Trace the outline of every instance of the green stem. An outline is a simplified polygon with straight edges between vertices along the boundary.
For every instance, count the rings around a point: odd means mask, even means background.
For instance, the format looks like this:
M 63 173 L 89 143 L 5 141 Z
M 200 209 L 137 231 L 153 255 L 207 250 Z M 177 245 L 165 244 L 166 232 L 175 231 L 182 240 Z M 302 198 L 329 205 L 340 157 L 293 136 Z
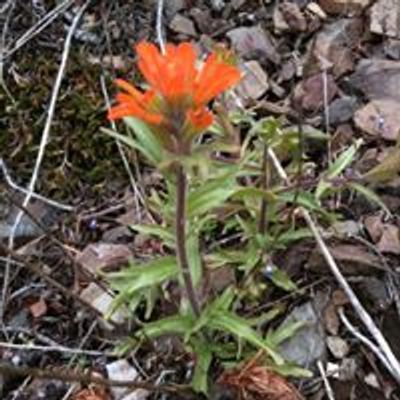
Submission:
M 176 244 L 177 260 L 180 267 L 184 282 L 185 290 L 193 311 L 196 316 L 199 317 L 201 313 L 200 303 L 197 296 L 190 271 L 186 248 L 186 203 L 187 181 L 187 177 L 182 165 L 178 165 L 176 175 L 177 179 L 176 196 L 176 219 L 175 223 L 176 235 Z

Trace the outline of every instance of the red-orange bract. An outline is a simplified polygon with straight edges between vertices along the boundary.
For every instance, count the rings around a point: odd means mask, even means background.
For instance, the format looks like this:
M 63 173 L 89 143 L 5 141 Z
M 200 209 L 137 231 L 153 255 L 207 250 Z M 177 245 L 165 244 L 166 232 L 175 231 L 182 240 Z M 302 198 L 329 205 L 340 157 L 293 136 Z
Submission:
M 136 47 L 138 58 L 138 66 L 149 86 L 145 93 L 139 90 L 121 78 L 116 81 L 117 86 L 123 91 L 116 96 L 118 104 L 109 110 L 108 119 L 115 120 L 129 116 L 137 117 L 150 125 L 170 150 L 178 152 L 186 152 L 193 137 L 202 132 L 212 124 L 213 116 L 207 106 L 211 100 L 238 82 L 240 78 L 240 71 L 235 67 L 227 63 L 215 53 L 210 54 L 201 67 L 197 67 L 197 56 L 194 46 L 189 43 L 182 43 L 176 46 L 167 44 L 165 54 L 161 54 L 156 45 L 146 42 L 141 42 Z

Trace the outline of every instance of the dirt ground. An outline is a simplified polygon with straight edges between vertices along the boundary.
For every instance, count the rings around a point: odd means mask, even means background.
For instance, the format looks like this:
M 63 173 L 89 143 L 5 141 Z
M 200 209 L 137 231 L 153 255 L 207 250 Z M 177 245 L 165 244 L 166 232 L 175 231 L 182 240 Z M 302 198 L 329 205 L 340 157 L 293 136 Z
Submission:
M 157 241 L 146 239 L 130 230 L 128 225 L 149 220 L 145 210 L 140 207 L 128 173 L 132 173 L 143 194 L 161 185 L 159 175 L 142 162 L 138 155 L 119 146 L 101 128 L 111 128 L 105 114 L 115 91 L 114 78 L 141 79 L 135 66 L 134 44 L 142 40 L 157 42 L 160 32 L 167 42 L 193 41 L 204 54 L 222 43 L 233 49 L 245 77 L 236 92 L 243 109 L 254 111 L 256 118 L 275 116 L 286 127 L 328 133 L 329 147 L 305 144 L 306 162 L 314 164 L 318 173 L 357 139 L 363 140 L 348 174 L 367 176 L 367 184 L 387 207 L 386 212 L 364 197 L 350 192 L 330 199 L 324 206 L 341 214 L 340 222 L 325 231 L 328 246 L 360 300 L 391 347 L 394 356 L 400 359 L 399 319 L 400 315 L 400 147 L 400 49 L 399 0 L 295 0 L 291 1 L 243 0 L 134 0 L 50 1 L 4 0 L 0 2 L 0 151 L 1 161 L 0 200 L 0 258 L 2 282 L 0 341 L 1 364 L 15 369 L 0 368 L 1 399 L 8 400 L 96 400 L 202 398 L 192 393 L 155 393 L 136 388 L 131 397 L 100 380 L 110 378 L 129 380 L 138 375 L 143 381 L 170 384 L 188 384 L 194 361 L 183 347 L 166 341 L 143 347 L 122 359 L 113 354 L 116 344 L 122 342 L 135 327 L 104 322 L 105 306 L 96 302 L 102 295 L 112 297 L 106 281 L 95 274 L 96 268 L 117 269 L 132 256 L 146 260 L 159 250 Z M 243 311 L 249 312 L 282 303 L 290 313 L 318 304 L 314 326 L 308 334 L 320 351 L 310 348 L 308 366 L 315 376 L 303 380 L 287 378 L 307 399 L 400 399 L 400 388 L 371 347 L 360 341 L 339 316 L 343 307 L 353 327 L 372 339 L 317 251 L 314 238 L 307 237 L 275 253 L 274 260 L 301 289 L 288 294 L 276 288 Z M 13 250 L 9 250 L 12 227 L 26 194 L 20 188 L 28 188 L 41 149 L 45 151 L 33 192 L 43 197 L 33 196 L 14 236 Z M 240 398 L 239 392 L 216 386 L 211 397 L 217 399 Z M 222 369 L 215 365 L 209 378 L 215 383 Z M 161 31 L 157 32 L 157 13 L 162 5 Z M 288 356 L 299 343 L 294 341 L 283 350 Z M 80 11 L 82 16 L 74 32 L 70 29 Z M 90 374 L 89 382 L 71 375 Z M 50 373 L 44 377 L 29 367 Z M 44 148 L 42 142 L 47 130 L 49 136 Z M 62 78 L 57 94 L 57 74 Z M 272 323 L 276 326 L 283 320 L 283 315 Z M 292 397 L 262 397 L 273 400 Z M 70 47 L 65 46 L 72 31 Z M 128 172 L 123 158 L 131 167 Z

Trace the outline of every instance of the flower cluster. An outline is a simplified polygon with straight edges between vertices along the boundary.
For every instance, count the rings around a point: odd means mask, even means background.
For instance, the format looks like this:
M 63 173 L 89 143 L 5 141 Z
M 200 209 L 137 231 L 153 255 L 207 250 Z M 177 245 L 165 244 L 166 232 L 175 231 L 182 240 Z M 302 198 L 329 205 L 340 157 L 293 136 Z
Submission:
M 235 67 L 227 63 L 216 53 L 211 53 L 201 66 L 197 66 L 197 56 L 194 46 L 189 43 L 182 43 L 176 46 L 167 44 L 165 54 L 161 54 L 157 47 L 151 43 L 141 42 L 136 47 L 138 58 L 138 67 L 148 84 L 148 89 L 143 92 L 121 78 L 116 81 L 117 86 L 123 91 L 116 96 L 118 103 L 109 110 L 108 119 L 115 120 L 129 116 L 137 117 L 149 124 L 169 150 L 179 154 L 189 152 L 192 139 L 212 124 L 213 116 L 208 107 L 208 102 L 239 81 L 241 72 Z

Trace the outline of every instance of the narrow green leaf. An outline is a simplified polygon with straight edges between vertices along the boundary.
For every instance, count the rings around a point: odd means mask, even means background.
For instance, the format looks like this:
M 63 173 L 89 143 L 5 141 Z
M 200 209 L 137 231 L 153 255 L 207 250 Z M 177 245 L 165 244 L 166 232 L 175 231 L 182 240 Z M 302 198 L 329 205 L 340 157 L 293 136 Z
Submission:
M 187 210 L 189 219 L 211 211 L 224 203 L 236 190 L 234 186 L 234 180 L 228 176 L 207 182 L 202 186 L 190 192 L 188 198 L 188 205 Z
M 273 365 L 269 366 L 272 370 L 284 376 L 289 376 L 297 378 L 312 378 L 314 374 L 310 371 L 288 362 L 283 363 L 285 364 L 279 366 Z
M 295 283 L 290 279 L 286 272 L 275 266 L 274 265 L 271 277 L 272 282 L 278 287 L 288 292 L 290 292 L 297 289 L 297 287 Z
M 322 179 L 317 187 L 315 194 L 316 198 L 320 199 L 327 190 L 331 187 L 331 183 L 326 180 L 332 179 L 339 176 L 353 161 L 357 151 L 360 146 L 361 146 L 362 140 L 357 140 L 356 142 L 343 152 L 339 156 L 330 166 L 326 174 L 326 179 Z
M 284 363 L 283 358 L 274 350 L 269 346 L 266 343 L 258 333 L 254 331 L 246 320 L 234 314 L 224 311 L 219 311 L 214 313 L 212 318 L 208 321 L 208 326 L 212 329 L 220 330 L 225 332 L 229 332 L 234 335 L 266 351 L 266 353 L 270 355 L 274 362 L 279 365 Z
M 160 284 L 168 279 L 175 278 L 178 273 L 178 268 L 175 257 L 167 256 L 150 262 L 146 264 L 138 265 L 133 265 L 123 270 L 117 272 L 111 273 L 107 275 L 111 282 L 114 288 L 127 294 L 132 294 L 137 291 L 151 286 Z
M 193 343 L 193 349 L 196 355 L 196 363 L 192 381 L 192 386 L 194 390 L 198 393 L 204 393 L 206 396 L 208 393 L 208 372 L 211 364 L 212 358 L 212 352 L 210 347 L 208 344 L 201 341 L 197 341 Z
M 194 322 L 192 317 L 188 315 L 175 315 L 170 317 L 169 317 L 145 324 L 141 331 L 139 333 L 143 334 L 147 338 L 151 338 L 149 339 L 160 337 L 160 336 L 170 334 L 183 335 L 192 328 Z
M 131 117 L 127 117 L 123 120 L 129 128 L 133 131 L 137 140 L 140 144 L 146 151 L 147 156 L 152 163 L 156 166 L 162 161 L 162 157 L 163 151 L 162 147 L 159 141 L 149 126 L 142 121 L 136 118 Z
M 391 215 L 390 211 L 386 205 L 376 193 L 372 190 L 360 184 L 354 182 L 350 182 L 348 185 L 350 188 L 356 191 L 362 195 L 367 199 L 375 203 L 380 207 L 389 215 Z
M 143 234 L 148 235 L 154 236 L 164 241 L 165 244 L 170 247 L 174 247 L 175 237 L 170 228 L 158 225 L 133 224 L 129 227 L 134 230 Z
M 274 331 L 268 332 L 266 340 L 268 343 L 274 347 L 276 347 L 283 342 L 291 337 L 300 329 L 306 324 L 304 321 L 292 321 L 294 322 L 289 322 L 279 327 Z

